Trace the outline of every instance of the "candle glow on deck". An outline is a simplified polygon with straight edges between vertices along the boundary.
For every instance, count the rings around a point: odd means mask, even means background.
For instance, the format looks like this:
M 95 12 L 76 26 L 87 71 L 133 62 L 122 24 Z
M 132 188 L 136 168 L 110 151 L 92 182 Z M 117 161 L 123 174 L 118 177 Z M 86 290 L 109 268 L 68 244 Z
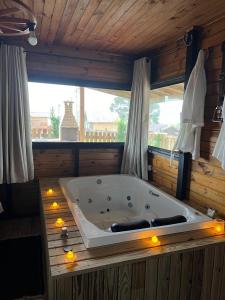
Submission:
M 52 210 L 53 209 L 57 209 L 59 206 L 59 205 L 55 200 L 51 205 Z
M 159 242 L 159 240 L 157 236 L 152 236 L 151 240 L 153 244 L 155 244 Z
M 65 255 L 68 261 L 71 262 L 75 262 L 76 261 L 76 257 L 75 253 L 71 250 L 72 251 L 68 251 Z
M 63 219 L 59 217 L 60 218 L 57 218 L 56 222 L 56 226 L 60 227 L 64 225 L 64 223 Z
M 47 191 L 47 195 L 49 196 L 53 194 L 54 190 L 51 188 L 50 187 Z

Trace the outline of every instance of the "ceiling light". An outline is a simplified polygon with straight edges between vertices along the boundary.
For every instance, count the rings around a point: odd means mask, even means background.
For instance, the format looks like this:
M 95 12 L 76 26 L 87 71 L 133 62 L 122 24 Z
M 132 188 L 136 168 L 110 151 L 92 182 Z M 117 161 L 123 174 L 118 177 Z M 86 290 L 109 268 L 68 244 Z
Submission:
M 28 41 L 30 45 L 35 46 L 37 45 L 37 38 L 35 33 L 35 29 L 36 25 L 35 23 L 30 23 L 28 26 L 30 34 L 29 32 L 29 34 Z

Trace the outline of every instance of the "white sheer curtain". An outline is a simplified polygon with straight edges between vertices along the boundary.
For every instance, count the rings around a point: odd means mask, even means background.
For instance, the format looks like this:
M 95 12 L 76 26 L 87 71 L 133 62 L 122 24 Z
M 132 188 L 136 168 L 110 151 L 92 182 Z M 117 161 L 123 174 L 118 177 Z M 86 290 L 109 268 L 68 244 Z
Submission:
M 125 144 L 121 170 L 121 173 L 126 174 L 134 175 L 146 180 L 148 179 L 148 164 L 147 159 L 148 137 L 149 106 L 149 102 L 148 93 L 150 89 L 150 61 L 146 58 L 142 58 L 135 61 L 134 66 L 130 105 L 127 135 Z
M 223 109 L 223 122 L 221 128 L 220 133 L 218 138 L 212 155 L 221 162 L 221 166 L 224 170 L 225 168 L 225 122 L 225 100 L 224 98 Z
M 9 45 L 2 44 L 0 47 L 0 183 L 8 183 L 25 182 L 33 179 L 34 174 L 33 167 L 32 143 L 31 136 L 31 132 L 30 115 L 28 93 L 28 85 L 25 55 L 23 48 Z
M 181 125 L 178 137 L 175 145 L 173 150 L 180 150 L 185 153 L 189 152 L 192 153 L 192 159 L 198 159 L 200 156 L 200 145 L 201 129 L 204 125 L 204 109 L 206 90 L 206 78 L 204 66 L 205 59 L 204 56 L 204 51 L 200 49 L 196 63 L 191 73 L 184 95 L 184 99 L 181 117 Z

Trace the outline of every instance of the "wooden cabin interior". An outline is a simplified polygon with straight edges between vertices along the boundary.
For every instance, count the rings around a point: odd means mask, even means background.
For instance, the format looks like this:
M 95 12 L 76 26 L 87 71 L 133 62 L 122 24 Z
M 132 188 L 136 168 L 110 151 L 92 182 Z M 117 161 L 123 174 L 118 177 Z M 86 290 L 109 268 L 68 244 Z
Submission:
M 134 62 L 146 56 L 150 62 L 149 89 L 149 99 L 160 99 L 163 93 L 183 98 L 200 49 L 204 50 L 207 91 L 205 96 L 204 117 L 200 143 L 200 157 L 195 160 L 189 152 L 176 151 L 171 164 L 171 149 L 150 145 L 146 148 L 148 177 L 148 184 L 205 215 L 211 214 L 212 220 L 221 222 L 225 217 L 225 171 L 213 154 L 223 123 L 214 119 L 215 109 L 220 103 L 218 99 L 225 96 L 225 4 L 224 0 L 81 0 L 0 0 L 0 52 L 4 45 L 22 47 L 26 56 L 26 64 L 29 83 L 49 84 L 80 87 L 80 95 L 86 89 L 132 100 Z M 224 223 L 222 233 L 211 228 L 187 231 L 159 236 L 160 243 L 152 245 L 149 237 L 89 249 L 82 238 L 77 221 L 67 203 L 67 199 L 58 182 L 59 178 L 74 178 L 90 176 L 120 175 L 126 141 L 103 139 L 96 141 L 88 139 L 82 125 L 78 134 L 81 140 L 32 140 L 34 178 L 25 182 L 9 182 L 4 174 L 5 163 L 2 164 L 3 179 L 0 185 L 0 201 L 3 211 L 0 215 L 0 268 L 1 272 L 0 299 L 97 300 L 128 299 L 165 300 L 189 299 L 196 300 L 225 300 L 225 246 Z M 4 119 L 3 83 L 8 70 L 2 67 L 4 57 L 0 55 L 0 119 Z M 61 227 L 55 224 L 60 217 L 68 231 L 68 238 L 61 237 Z M 8 150 L 0 136 L 0 161 L 4 159 Z M 36 33 L 37 45 L 33 46 L 27 42 L 32 33 Z M 75 258 L 73 262 L 67 257 L 66 246 Z M 80 104 L 80 121 L 86 119 Z M 53 200 L 60 205 L 56 210 L 51 208 Z M 5 132 L 4 123 L 0 120 L 1 132 Z

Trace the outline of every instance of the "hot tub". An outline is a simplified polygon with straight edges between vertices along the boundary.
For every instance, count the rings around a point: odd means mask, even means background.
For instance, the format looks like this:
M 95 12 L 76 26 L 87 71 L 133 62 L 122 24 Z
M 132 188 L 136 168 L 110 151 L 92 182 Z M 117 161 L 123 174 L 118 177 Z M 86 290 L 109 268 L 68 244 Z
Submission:
M 187 231 L 212 227 L 214 221 L 205 215 L 185 204 L 148 183 L 135 177 L 124 175 L 107 175 L 105 176 L 96 176 L 72 178 L 61 178 L 59 182 L 74 218 L 81 233 L 85 246 L 88 248 L 118 243 L 150 237 L 154 235 L 158 236 Z M 144 219 L 150 222 L 156 218 L 163 218 L 176 216 L 181 215 L 187 219 L 187 222 L 177 224 L 118 232 L 112 232 L 110 228 L 113 223 L 121 223 L 140 220 Z

